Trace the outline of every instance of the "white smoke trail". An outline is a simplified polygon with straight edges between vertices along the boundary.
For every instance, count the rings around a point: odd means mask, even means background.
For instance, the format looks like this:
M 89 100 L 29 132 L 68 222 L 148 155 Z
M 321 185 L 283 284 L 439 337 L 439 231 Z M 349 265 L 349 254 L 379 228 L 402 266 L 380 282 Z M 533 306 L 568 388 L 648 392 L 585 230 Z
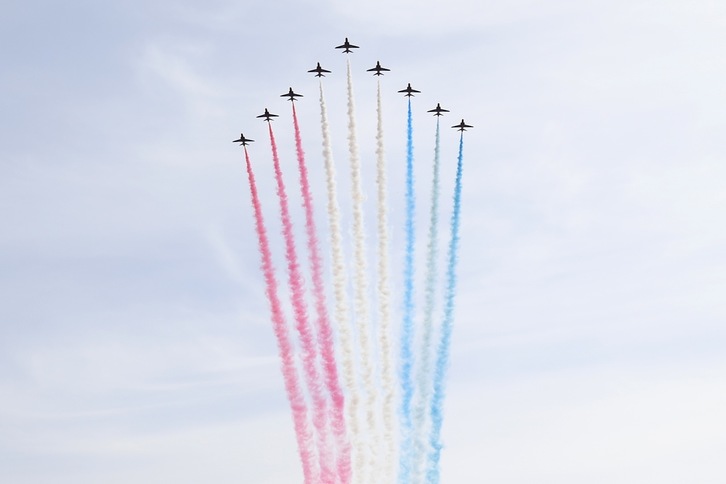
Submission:
M 355 324 L 358 329 L 358 342 L 360 349 L 361 365 L 364 389 L 366 396 L 365 407 L 366 424 L 369 436 L 368 455 L 366 461 L 367 466 L 362 477 L 362 482 L 376 482 L 380 474 L 376 468 L 376 459 L 379 442 L 376 420 L 376 411 L 377 389 L 375 385 L 370 336 L 371 332 L 367 303 L 367 266 L 365 252 L 365 237 L 363 213 L 363 200 L 360 164 L 356 134 L 355 111 L 350 60 L 347 65 L 348 125 L 349 130 L 348 140 L 351 170 L 351 177 L 353 204 L 354 260 L 355 302 L 354 306 Z
M 427 411 L 430 404 L 430 398 L 433 387 L 432 381 L 433 377 L 432 367 L 433 347 L 433 315 L 435 303 L 435 291 L 438 274 L 436 263 L 438 256 L 438 216 L 440 165 L 440 122 L 437 116 L 431 198 L 429 237 L 427 251 L 427 262 L 424 316 L 420 354 L 420 363 L 417 376 L 419 393 L 414 408 L 413 416 L 414 420 L 414 461 L 412 469 L 413 475 L 412 482 L 423 482 L 426 459 L 428 454 Z
M 346 288 L 347 282 L 341 238 L 341 219 L 337 196 L 336 175 L 335 166 L 332 153 L 331 139 L 323 88 L 321 79 L 320 86 L 320 102 L 324 160 L 327 190 L 327 208 L 331 242 L 335 311 L 334 315 L 341 343 L 343 383 L 348 393 L 346 404 L 346 418 L 353 449 L 353 482 L 358 482 L 363 472 L 365 449 L 364 441 L 362 437 L 358 417 L 358 411 L 361 399 L 355 376 L 353 342 L 349 324 Z
M 379 319 L 379 340 L 381 351 L 381 377 L 383 389 L 383 449 L 384 454 L 383 471 L 380 482 L 394 482 L 395 445 L 394 428 L 395 415 L 394 410 L 394 386 L 393 359 L 391 345 L 390 285 L 389 278 L 387 210 L 386 203 L 386 168 L 384 150 L 381 92 L 380 80 L 379 79 L 377 94 L 377 120 L 376 149 L 377 161 L 378 215 L 378 279 Z

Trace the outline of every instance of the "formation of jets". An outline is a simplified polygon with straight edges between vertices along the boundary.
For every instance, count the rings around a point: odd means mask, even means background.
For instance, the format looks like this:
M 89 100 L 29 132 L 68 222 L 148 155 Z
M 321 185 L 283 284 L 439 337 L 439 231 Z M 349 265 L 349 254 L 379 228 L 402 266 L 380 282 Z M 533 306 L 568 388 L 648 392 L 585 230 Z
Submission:
M 346 36 L 344 43 L 334 48 L 341 49 L 343 53 L 351 53 L 359 47 L 350 43 Z M 381 76 L 384 72 L 388 72 L 391 70 L 381 66 L 380 61 L 377 61 L 375 67 L 366 70 L 373 73 L 374 76 Z M 314 69 L 308 70 L 309 73 L 314 73 L 316 77 L 322 77 L 332 72 L 321 67 L 319 61 Z M 412 97 L 421 91 L 412 88 L 409 82 L 406 88 L 397 92 L 402 93 L 407 97 Z M 441 107 L 439 102 L 435 108 L 427 111 L 435 116 L 441 116 L 450 111 Z M 274 120 L 278 115 L 270 113 L 266 107 L 264 113 L 256 117 L 261 118 L 268 123 Z M 298 97 L 303 97 L 303 95 L 295 93 L 290 87 L 288 92 L 279 96 L 287 98 L 293 103 Z M 474 127 L 465 123 L 463 119 L 457 124 L 451 127 L 462 132 L 469 128 Z M 240 134 L 240 138 L 233 141 L 245 146 L 255 140 L 245 138 L 244 134 Z

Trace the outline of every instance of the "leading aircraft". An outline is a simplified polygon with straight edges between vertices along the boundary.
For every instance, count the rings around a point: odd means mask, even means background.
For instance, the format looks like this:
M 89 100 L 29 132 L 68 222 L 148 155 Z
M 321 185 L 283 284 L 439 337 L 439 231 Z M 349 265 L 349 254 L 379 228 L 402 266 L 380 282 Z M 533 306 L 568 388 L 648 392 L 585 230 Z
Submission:
M 434 116 L 442 116 L 442 113 L 445 112 L 449 112 L 449 110 L 444 109 L 440 107 L 440 103 L 437 103 L 437 105 L 434 109 L 426 111 L 429 112 L 435 113 Z
M 345 49 L 341 52 L 345 53 L 349 53 L 353 51 L 350 49 L 360 48 L 357 46 L 349 43 L 348 39 L 346 36 L 345 41 L 342 45 L 334 47 L 337 49 Z
M 466 130 L 466 128 L 473 128 L 473 126 L 466 124 L 465 123 L 463 119 L 462 119 L 460 123 L 456 125 L 455 125 L 451 127 L 457 129 L 462 132 Z
M 415 94 L 412 93 L 419 93 L 421 92 L 412 88 L 410 83 L 409 82 L 407 86 L 405 89 L 397 91 L 400 93 L 406 93 L 405 96 L 407 97 L 411 97 Z
M 292 88 L 290 86 L 289 91 L 290 92 L 281 95 L 280 97 L 289 97 L 290 102 L 291 101 L 295 101 L 295 98 L 298 97 L 303 97 L 303 95 L 299 94 L 293 92 Z
M 324 77 L 324 73 L 330 73 L 331 71 L 322 68 L 319 62 L 318 61 L 316 68 L 307 71 L 311 73 L 316 73 L 314 77 Z
M 268 122 L 272 121 L 274 120 L 270 118 L 277 117 L 278 117 L 278 115 L 270 113 L 267 108 L 265 108 L 265 112 L 262 114 L 257 116 L 257 118 L 264 118 L 264 120 Z
M 379 76 L 383 75 L 383 71 L 387 72 L 391 70 L 390 69 L 382 67 L 379 61 L 378 60 L 376 66 L 372 68 L 367 70 L 367 72 L 374 72 L 374 76 Z
M 242 146 L 246 146 L 249 143 L 254 142 L 254 140 L 245 138 L 243 134 L 241 132 L 240 137 L 240 138 L 236 140 L 233 140 L 233 142 L 237 143 L 241 143 Z

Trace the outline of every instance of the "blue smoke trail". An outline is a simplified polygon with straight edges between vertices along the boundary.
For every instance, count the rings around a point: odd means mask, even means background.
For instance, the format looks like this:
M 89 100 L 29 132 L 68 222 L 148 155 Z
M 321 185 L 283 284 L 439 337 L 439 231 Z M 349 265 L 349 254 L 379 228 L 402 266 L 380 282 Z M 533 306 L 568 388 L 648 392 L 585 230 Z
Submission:
M 401 444 L 399 462 L 399 483 L 408 484 L 410 480 L 411 465 L 413 456 L 411 403 L 414 389 L 411 376 L 413 363 L 412 347 L 413 341 L 413 268 L 415 239 L 414 220 L 415 199 L 414 190 L 413 157 L 413 138 L 411 102 L 409 97 L 408 104 L 407 131 L 406 191 L 406 247 L 404 277 L 404 310 L 403 325 L 401 333 L 401 385 L 402 391 L 401 414 Z
M 427 461 L 427 484 L 439 484 L 440 470 L 439 465 L 442 446 L 440 439 L 443 420 L 443 403 L 445 395 L 445 379 L 448 366 L 450 343 L 453 323 L 454 303 L 457 279 L 456 274 L 456 267 L 458 255 L 461 194 L 461 185 L 463 162 L 463 131 L 460 138 L 454 196 L 454 205 L 451 220 L 451 236 L 446 277 L 446 287 L 444 307 L 444 318 L 441 330 L 441 337 L 438 348 L 436 365 L 434 371 L 434 390 L 431 408 L 432 427 L 430 437 L 430 449 Z
M 432 349 L 433 329 L 433 315 L 435 303 L 435 293 L 437 277 L 438 235 L 439 176 L 440 170 L 440 118 L 437 116 L 432 184 L 429 233 L 426 273 L 424 314 L 422 339 L 420 349 L 421 362 L 418 369 L 416 378 L 419 394 L 415 404 L 413 413 L 414 429 L 414 445 L 413 482 L 422 482 L 422 476 L 425 466 L 428 442 L 426 428 L 426 413 L 430 403 L 431 389 L 433 347 Z

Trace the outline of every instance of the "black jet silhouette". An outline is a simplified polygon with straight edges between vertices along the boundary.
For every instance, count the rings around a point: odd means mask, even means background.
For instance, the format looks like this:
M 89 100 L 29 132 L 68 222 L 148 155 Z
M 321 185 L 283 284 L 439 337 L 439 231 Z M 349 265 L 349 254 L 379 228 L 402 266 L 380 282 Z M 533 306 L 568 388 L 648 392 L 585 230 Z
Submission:
M 270 118 L 277 117 L 278 117 L 278 115 L 270 113 L 269 112 L 267 108 L 265 108 L 265 112 L 262 114 L 257 116 L 257 118 L 264 118 L 264 120 L 269 122 L 273 120 L 273 119 Z
M 334 47 L 337 49 L 345 49 L 341 52 L 345 53 L 349 53 L 353 51 L 351 49 L 359 48 L 359 47 L 350 43 L 349 42 L 347 37 L 346 36 L 345 41 L 342 45 Z
M 430 110 L 429 110 L 426 112 L 435 113 L 434 116 L 442 116 L 442 113 L 447 112 L 449 112 L 449 110 L 444 109 L 440 107 L 440 103 L 437 103 L 437 105 L 434 109 Z
M 288 93 L 283 94 L 279 97 L 289 97 L 290 102 L 291 101 L 295 101 L 295 98 L 298 97 L 303 97 L 303 95 L 299 94 L 293 92 L 292 88 L 290 86 Z
M 466 128 L 473 128 L 473 126 L 466 124 L 463 119 L 462 119 L 460 123 L 457 125 L 452 126 L 452 128 L 458 129 L 458 130 L 463 132 L 464 130 L 465 132 Z
M 383 75 L 384 70 L 386 72 L 390 71 L 390 69 L 382 67 L 379 61 L 378 60 L 376 66 L 372 68 L 367 70 L 367 72 L 374 72 L 374 76 L 379 76 Z
M 254 140 L 245 138 L 243 134 L 241 132 L 240 137 L 240 138 L 233 141 L 233 142 L 237 143 L 241 143 L 242 146 L 246 146 L 249 143 L 254 142 Z
M 410 83 L 409 82 L 407 86 L 405 89 L 397 91 L 400 93 L 406 93 L 405 96 L 407 97 L 411 97 L 415 94 L 412 93 L 419 93 L 421 92 L 412 88 Z
M 324 77 L 324 73 L 330 73 L 331 71 L 322 68 L 319 62 L 318 61 L 316 68 L 307 71 L 311 73 L 316 73 L 314 77 Z

